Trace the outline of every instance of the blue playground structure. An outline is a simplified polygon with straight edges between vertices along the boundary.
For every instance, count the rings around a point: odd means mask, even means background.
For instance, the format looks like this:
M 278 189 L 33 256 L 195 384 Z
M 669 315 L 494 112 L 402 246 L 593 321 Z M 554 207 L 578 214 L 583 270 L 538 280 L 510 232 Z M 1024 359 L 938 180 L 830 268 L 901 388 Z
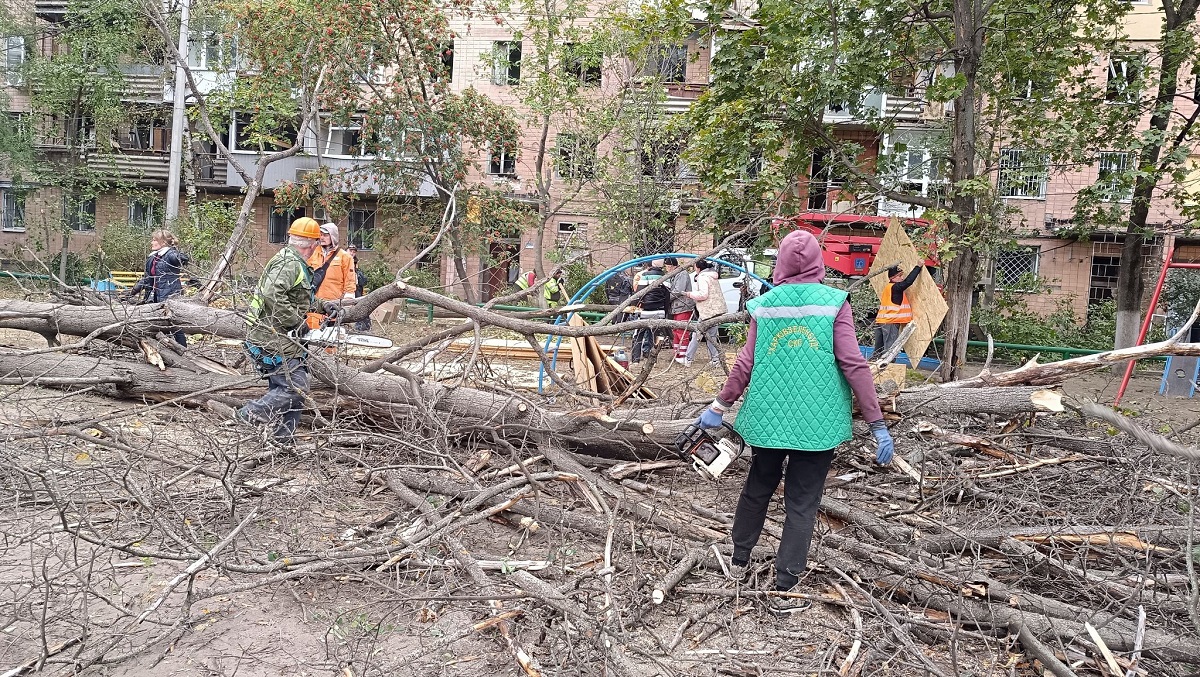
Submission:
M 619 272 L 650 261 L 669 257 L 695 259 L 698 255 L 691 253 L 662 253 L 630 260 L 606 270 L 595 277 L 574 294 L 568 302 L 572 305 L 581 303 L 597 288 Z M 761 283 L 766 290 L 774 287 L 771 283 L 748 270 L 740 266 L 718 258 L 709 258 L 714 263 L 731 268 L 745 274 Z M 551 369 L 556 368 L 558 352 L 563 337 L 559 335 L 549 335 L 546 340 L 543 350 L 550 352 L 550 343 L 554 340 L 553 355 L 551 361 Z M 545 373 L 544 365 L 539 367 L 538 392 L 543 392 Z M 574 312 L 557 317 L 554 324 L 558 325 L 566 323 Z

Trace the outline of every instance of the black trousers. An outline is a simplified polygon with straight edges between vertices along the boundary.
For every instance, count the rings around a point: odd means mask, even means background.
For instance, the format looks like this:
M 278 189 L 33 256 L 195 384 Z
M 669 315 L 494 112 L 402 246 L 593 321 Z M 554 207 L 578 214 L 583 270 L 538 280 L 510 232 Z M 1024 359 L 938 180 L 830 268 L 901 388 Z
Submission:
M 732 531 L 733 561 L 739 565 L 749 561 L 752 550 L 759 540 L 765 522 L 770 501 L 780 481 L 784 479 L 785 520 L 782 538 L 776 558 L 776 589 L 787 590 L 795 586 L 805 569 L 816 517 L 826 477 L 834 456 L 834 449 L 818 452 L 753 447 L 751 466 L 736 509 Z

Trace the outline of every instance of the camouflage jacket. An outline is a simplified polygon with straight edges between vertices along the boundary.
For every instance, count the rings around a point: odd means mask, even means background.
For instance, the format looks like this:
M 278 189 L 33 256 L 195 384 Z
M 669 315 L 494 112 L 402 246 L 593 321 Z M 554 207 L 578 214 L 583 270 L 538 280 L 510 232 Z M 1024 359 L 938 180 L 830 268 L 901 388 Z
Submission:
M 305 348 L 295 336 L 288 336 L 289 332 L 303 333 L 306 315 L 311 310 L 322 310 L 324 304 L 314 298 L 312 286 L 312 271 L 296 249 L 286 246 L 270 259 L 259 280 L 247 316 L 248 328 L 246 340 L 270 353 L 284 357 L 298 357 L 304 354 Z

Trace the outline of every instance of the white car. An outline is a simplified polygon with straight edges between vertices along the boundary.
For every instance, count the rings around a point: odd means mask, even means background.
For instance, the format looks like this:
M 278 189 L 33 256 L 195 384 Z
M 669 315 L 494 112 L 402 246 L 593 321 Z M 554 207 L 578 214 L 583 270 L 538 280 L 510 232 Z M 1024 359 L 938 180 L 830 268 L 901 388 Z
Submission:
M 744 309 L 746 300 L 756 297 L 763 292 L 762 284 L 757 280 L 736 269 L 718 264 L 719 280 L 728 308 L 731 312 Z M 744 250 L 734 249 L 711 257 L 737 264 L 743 268 L 752 271 L 761 278 L 769 280 L 777 250 L 773 249 L 764 250 L 762 258 L 757 261 L 751 258 Z

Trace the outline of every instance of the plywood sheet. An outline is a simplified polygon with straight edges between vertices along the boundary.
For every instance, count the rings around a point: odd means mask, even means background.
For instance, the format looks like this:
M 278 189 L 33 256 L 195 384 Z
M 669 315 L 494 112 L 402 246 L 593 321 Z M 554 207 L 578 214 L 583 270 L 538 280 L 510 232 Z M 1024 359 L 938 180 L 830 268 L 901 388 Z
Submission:
M 874 382 L 877 387 L 885 393 L 894 393 L 903 389 L 905 385 L 907 373 L 907 365 L 893 363 L 888 365 L 879 373 L 874 376 Z
M 915 365 L 925 353 L 949 309 L 940 290 L 927 270 L 923 270 L 914 285 L 907 290 L 908 299 L 913 308 L 915 331 L 904 346 L 910 362 Z M 924 259 L 918 252 L 899 221 L 894 219 L 889 226 L 881 242 L 880 247 L 869 272 L 873 273 L 897 262 L 903 267 L 906 273 L 914 267 L 923 266 Z M 884 273 L 870 279 L 877 296 L 881 299 L 884 286 L 889 282 Z

